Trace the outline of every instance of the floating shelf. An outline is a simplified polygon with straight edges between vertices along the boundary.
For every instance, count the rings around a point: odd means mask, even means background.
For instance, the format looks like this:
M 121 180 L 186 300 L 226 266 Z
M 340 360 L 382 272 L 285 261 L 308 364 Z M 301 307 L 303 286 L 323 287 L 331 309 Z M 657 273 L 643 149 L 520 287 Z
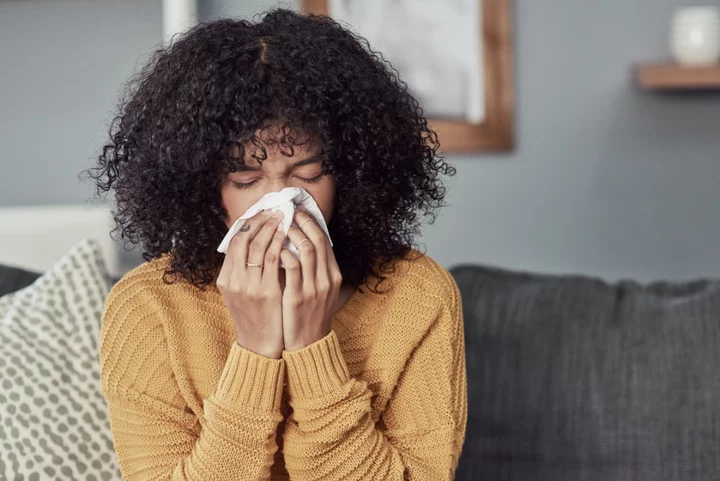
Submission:
M 720 90 L 720 66 L 704 67 L 687 67 L 674 64 L 648 64 L 638 66 L 635 73 L 637 82 L 641 87 L 652 90 Z

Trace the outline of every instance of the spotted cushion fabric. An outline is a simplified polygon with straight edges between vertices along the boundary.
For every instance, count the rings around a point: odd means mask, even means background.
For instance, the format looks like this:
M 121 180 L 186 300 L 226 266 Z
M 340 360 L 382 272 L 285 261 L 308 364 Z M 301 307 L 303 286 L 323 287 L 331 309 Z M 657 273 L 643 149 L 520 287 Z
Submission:
M 114 452 L 106 406 L 101 392 L 97 352 L 103 305 L 110 286 L 100 249 L 94 241 L 85 240 L 75 247 L 53 267 L 31 285 L 19 291 L 0 297 L 0 480 L 37 480 L 54 479 L 95 481 L 121 480 L 121 475 Z

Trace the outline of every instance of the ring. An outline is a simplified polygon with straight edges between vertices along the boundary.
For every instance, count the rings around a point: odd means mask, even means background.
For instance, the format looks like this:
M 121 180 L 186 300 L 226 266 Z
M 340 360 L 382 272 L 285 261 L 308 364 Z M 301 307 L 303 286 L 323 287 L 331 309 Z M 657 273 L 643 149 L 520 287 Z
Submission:
M 304 242 L 310 241 L 308 240 L 310 239 L 306 238 L 302 240 L 294 247 L 299 248 L 300 245 Z
M 258 267 L 262 268 L 265 266 L 262 264 L 258 264 L 246 262 L 246 265 L 249 267 Z
M 299 227 L 302 231 L 302 227 L 303 227 L 305 223 L 309 222 L 313 219 L 311 218 L 308 219 L 301 224 L 300 225 Z

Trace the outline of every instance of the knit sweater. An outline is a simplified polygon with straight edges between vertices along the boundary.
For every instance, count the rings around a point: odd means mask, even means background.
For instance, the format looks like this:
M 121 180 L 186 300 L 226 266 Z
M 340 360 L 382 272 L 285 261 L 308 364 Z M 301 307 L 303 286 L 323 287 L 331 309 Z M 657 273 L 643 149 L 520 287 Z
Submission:
M 298 351 L 284 352 L 281 359 L 270 359 L 246 350 L 237 343 L 235 327 L 215 285 L 202 291 L 186 282 L 163 283 L 162 276 L 169 263 L 167 256 L 135 268 L 113 287 L 105 305 L 100 352 L 102 390 L 107 401 L 115 448 L 125 480 L 348 480 L 452 480 L 463 445 L 467 415 L 467 394 L 461 302 L 456 284 L 448 272 L 427 256 L 401 261 L 376 294 L 365 287 L 356 290 L 332 320 L 330 335 Z

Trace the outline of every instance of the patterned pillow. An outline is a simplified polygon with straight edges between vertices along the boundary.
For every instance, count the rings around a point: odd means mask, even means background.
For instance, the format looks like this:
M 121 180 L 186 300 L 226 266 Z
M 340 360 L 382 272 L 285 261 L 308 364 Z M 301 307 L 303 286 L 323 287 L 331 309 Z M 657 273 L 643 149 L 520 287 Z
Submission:
M 0 298 L 0 478 L 9 480 L 72 479 L 91 481 L 122 479 L 115 455 L 105 403 L 101 392 L 97 354 L 103 304 L 109 289 L 109 281 L 99 246 L 95 242 L 86 240 L 78 245 L 30 286 Z

